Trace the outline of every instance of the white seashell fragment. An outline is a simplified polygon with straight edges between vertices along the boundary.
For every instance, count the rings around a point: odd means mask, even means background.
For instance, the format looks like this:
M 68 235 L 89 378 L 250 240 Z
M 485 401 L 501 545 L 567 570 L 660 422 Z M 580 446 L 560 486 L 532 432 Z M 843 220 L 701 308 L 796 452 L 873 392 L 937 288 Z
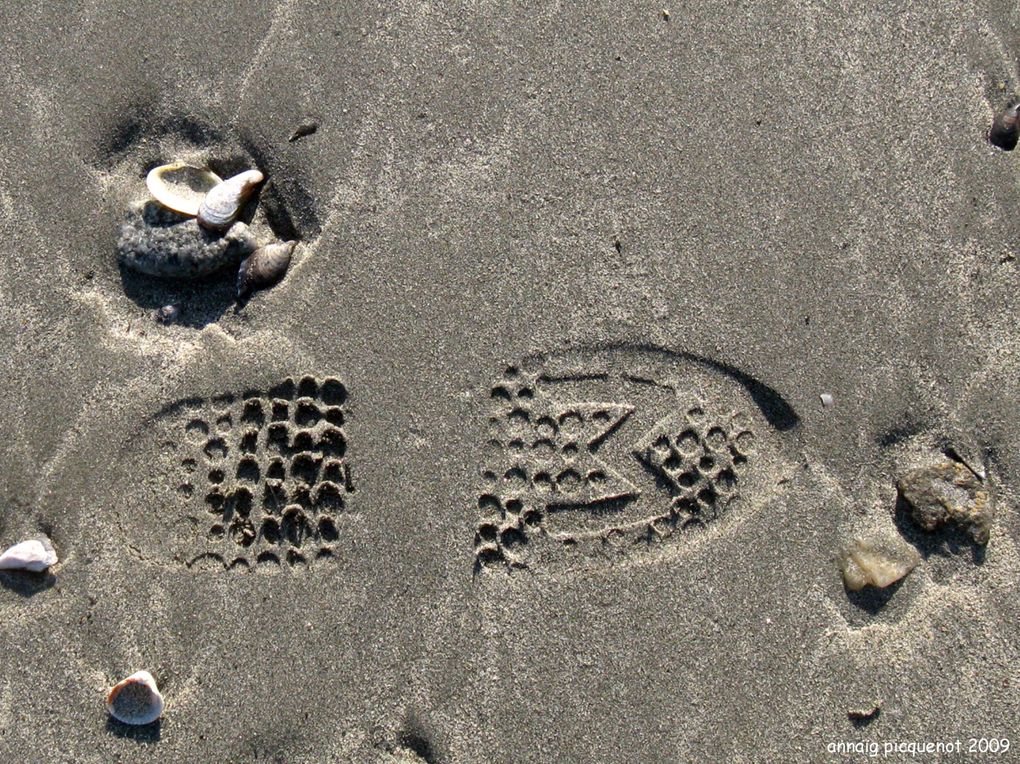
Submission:
M 916 550 L 900 538 L 884 534 L 878 534 L 853 540 L 841 553 L 839 562 L 846 588 L 851 591 L 858 591 L 866 586 L 884 588 L 900 580 L 913 570 L 920 558 Z
M 109 692 L 106 699 L 108 711 L 113 718 L 123 723 L 131 725 L 147 725 L 159 719 L 164 709 L 164 701 L 155 680 L 148 671 L 138 671 L 115 685 Z
M 181 214 L 194 217 L 198 214 L 201 203 L 210 190 L 223 182 L 219 176 L 209 170 L 184 163 L 173 163 L 153 168 L 146 177 L 146 185 L 153 198 L 167 208 Z
M 0 556 L 0 569 L 22 569 L 34 572 L 40 572 L 57 563 L 58 557 L 52 545 L 47 538 L 24 541 L 9 548 Z
M 198 223 L 204 227 L 213 230 L 225 230 L 231 226 L 245 202 L 256 186 L 264 180 L 264 175 L 258 170 L 248 170 L 225 180 L 214 187 L 205 195 L 198 210 Z

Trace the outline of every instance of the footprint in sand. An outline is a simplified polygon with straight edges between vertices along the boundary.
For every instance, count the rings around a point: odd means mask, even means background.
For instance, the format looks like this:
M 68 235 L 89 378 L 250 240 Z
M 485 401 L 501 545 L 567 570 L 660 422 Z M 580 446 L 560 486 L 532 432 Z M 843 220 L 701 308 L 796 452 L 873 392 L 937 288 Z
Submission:
M 488 391 L 489 435 L 478 503 L 480 515 L 475 537 L 476 568 L 545 566 L 591 562 L 642 553 L 656 547 L 681 548 L 707 530 L 721 527 L 767 498 L 791 470 L 790 460 L 784 457 L 785 433 L 797 427 L 797 415 L 781 396 L 744 373 L 706 359 L 651 348 L 619 347 L 613 349 L 543 354 L 508 368 Z

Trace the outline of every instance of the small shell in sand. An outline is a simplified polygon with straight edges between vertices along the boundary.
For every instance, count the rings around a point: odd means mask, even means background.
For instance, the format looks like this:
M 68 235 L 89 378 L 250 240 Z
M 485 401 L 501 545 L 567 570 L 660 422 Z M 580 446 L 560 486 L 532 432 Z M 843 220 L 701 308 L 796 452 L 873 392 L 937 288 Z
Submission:
M 289 241 L 270 244 L 257 249 L 240 264 L 237 282 L 237 289 L 238 297 L 242 298 L 255 291 L 272 285 L 279 281 L 285 274 L 289 266 L 293 252 L 296 246 L 297 241 Z
M 990 143 L 1003 150 L 1010 151 L 1016 147 L 1020 133 L 1020 102 L 1010 104 L 1001 114 L 996 115 L 987 135 Z
M 885 588 L 905 577 L 919 562 L 919 555 L 915 549 L 897 536 L 884 535 L 872 535 L 855 539 L 845 547 L 840 556 L 840 564 L 846 589 L 857 592 L 866 586 Z
M 48 539 L 43 538 L 24 541 L 9 548 L 0 555 L 0 569 L 21 569 L 33 572 L 41 572 L 58 562 L 58 557 L 52 545 Z
M 181 313 L 180 307 L 177 305 L 169 304 L 158 309 L 155 314 L 156 320 L 160 323 L 167 324 L 171 324 L 177 321 Z
M 208 229 L 219 231 L 228 229 L 236 218 L 245 202 L 258 184 L 264 180 L 264 175 L 258 170 L 248 170 L 219 183 L 206 194 L 199 207 L 197 215 L 199 224 Z
M 187 216 L 197 216 L 202 201 L 213 188 L 223 182 L 219 176 L 209 170 L 184 163 L 174 163 L 155 167 L 146 176 L 147 188 L 154 199 L 169 209 Z
M 129 676 L 114 686 L 109 692 L 106 699 L 108 711 L 113 718 L 123 723 L 131 725 L 147 725 L 159 719 L 164 710 L 164 701 L 151 674 L 146 671 L 139 671 Z

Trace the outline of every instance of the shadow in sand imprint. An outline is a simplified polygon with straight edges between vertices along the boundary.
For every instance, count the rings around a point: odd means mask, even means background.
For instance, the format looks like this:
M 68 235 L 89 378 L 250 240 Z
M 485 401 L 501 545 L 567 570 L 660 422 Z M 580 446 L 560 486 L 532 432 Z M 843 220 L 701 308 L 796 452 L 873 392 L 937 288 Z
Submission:
M 152 744 L 159 742 L 161 738 L 161 719 L 146 725 L 137 726 L 125 724 L 111 717 L 107 717 L 106 730 L 119 738 L 129 739 L 139 743 Z
M 140 274 L 120 265 L 122 286 L 125 294 L 140 307 L 153 311 L 167 305 L 179 306 L 180 314 L 175 323 L 198 329 L 218 321 L 234 302 L 236 295 L 236 266 L 228 268 L 204 278 L 191 281 L 158 278 Z
M 800 423 L 800 418 L 791 404 L 776 390 L 767 384 L 738 368 L 712 358 L 685 351 L 677 351 L 651 343 L 622 341 L 609 343 L 601 347 L 611 350 L 640 351 L 663 357 L 691 362 L 722 374 L 743 386 L 768 422 L 779 431 L 783 432 L 796 428 Z M 596 348 L 588 346 L 567 348 L 571 350 L 591 350 Z
M 847 590 L 846 594 L 849 601 L 857 608 L 864 611 L 873 616 L 878 614 L 888 603 L 902 586 L 906 579 L 904 578 L 884 588 L 877 588 L 868 586 L 858 591 Z
M 976 541 L 965 531 L 955 526 L 947 525 L 933 532 L 924 531 L 912 519 L 910 506 L 902 496 L 897 496 L 894 519 L 896 525 L 901 535 L 920 552 L 926 560 L 933 555 L 946 558 L 958 557 L 969 549 L 972 563 L 980 566 L 984 564 L 986 556 L 986 547 Z
M 431 736 L 426 730 L 418 716 L 413 712 L 408 712 L 401 727 L 396 732 L 395 739 L 385 740 L 380 739 L 376 741 L 375 746 L 377 750 L 384 752 L 383 760 L 408 764 L 414 763 L 427 764 L 436 764 L 444 759 L 437 750 Z
M 53 587 L 56 582 L 56 577 L 48 572 L 37 573 L 26 571 L 0 571 L 0 584 L 21 596 L 28 598 Z

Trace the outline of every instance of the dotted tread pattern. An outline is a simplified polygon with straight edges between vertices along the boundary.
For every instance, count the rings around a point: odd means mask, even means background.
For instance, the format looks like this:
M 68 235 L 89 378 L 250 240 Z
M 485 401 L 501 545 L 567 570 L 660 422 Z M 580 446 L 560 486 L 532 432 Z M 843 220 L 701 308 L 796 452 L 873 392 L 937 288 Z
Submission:
M 697 398 L 656 424 L 633 448 L 633 455 L 653 476 L 670 497 L 665 511 L 634 522 L 608 525 L 594 540 L 550 531 L 548 515 L 562 508 L 590 509 L 639 496 L 638 488 L 597 456 L 598 447 L 635 409 L 623 403 L 558 403 L 541 390 L 539 377 L 511 366 L 489 392 L 495 411 L 489 418 L 490 437 L 478 506 L 480 516 L 474 539 L 475 571 L 491 567 L 528 568 L 530 545 L 547 542 L 565 551 L 593 543 L 600 549 L 659 542 L 677 533 L 701 529 L 723 516 L 739 498 L 738 488 L 754 449 L 755 436 L 739 413 L 711 411 Z
M 289 378 L 267 391 L 248 391 L 239 396 L 229 394 L 197 402 L 182 419 L 182 434 L 190 449 L 179 462 L 184 475 L 178 490 L 190 503 L 201 506 L 199 517 L 204 536 L 199 539 L 200 550 L 186 564 L 249 570 L 254 567 L 305 566 L 335 559 L 342 523 L 354 488 L 346 458 L 347 441 L 344 429 L 347 392 L 341 381 L 331 376 L 320 380 L 311 375 L 295 379 Z
M 635 456 L 648 466 L 666 485 L 673 499 L 669 513 L 654 519 L 654 528 L 659 535 L 679 528 L 704 527 L 724 514 L 732 504 L 742 475 L 754 450 L 755 437 L 752 431 L 743 427 L 737 414 L 710 413 L 702 402 L 697 401 L 684 412 L 670 417 L 656 425 L 634 449 Z

